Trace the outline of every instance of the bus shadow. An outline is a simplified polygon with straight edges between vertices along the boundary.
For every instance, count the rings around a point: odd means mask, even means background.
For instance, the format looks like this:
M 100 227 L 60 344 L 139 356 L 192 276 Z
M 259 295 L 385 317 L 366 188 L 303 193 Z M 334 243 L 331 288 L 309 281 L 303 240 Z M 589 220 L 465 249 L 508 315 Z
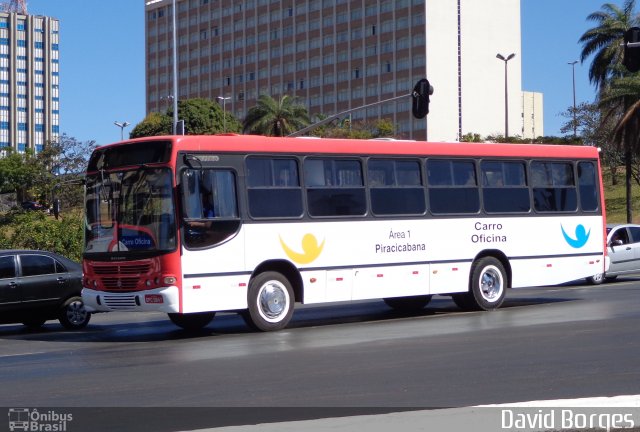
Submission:
M 128 343 L 182 340 L 187 340 L 245 334 L 255 334 L 237 313 L 219 313 L 209 325 L 199 331 L 187 331 L 176 327 L 168 318 L 146 321 L 113 323 L 100 319 L 102 314 L 96 315 L 85 329 L 77 331 L 67 331 L 54 321 L 47 322 L 41 329 L 31 330 L 20 324 L 0 325 L 0 339 L 48 342 L 85 343 L 116 342 Z M 469 312 L 461 309 L 447 296 L 441 296 L 433 299 L 425 309 L 413 312 L 405 312 L 392 309 L 381 300 L 365 301 L 327 305 L 317 305 L 302 306 L 297 308 L 287 329 L 297 329 L 344 324 L 389 321 L 435 316 L 456 316 L 462 313 L 472 313 L 483 314 L 488 312 L 480 311 Z M 580 300 L 576 298 L 538 297 L 506 298 L 500 309 L 508 309 L 518 307 L 526 307 Z

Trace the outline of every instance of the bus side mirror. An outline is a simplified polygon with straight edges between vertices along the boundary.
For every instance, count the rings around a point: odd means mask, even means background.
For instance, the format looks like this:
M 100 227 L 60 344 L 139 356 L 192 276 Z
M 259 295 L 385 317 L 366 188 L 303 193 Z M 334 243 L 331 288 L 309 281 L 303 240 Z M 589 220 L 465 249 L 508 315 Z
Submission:
M 627 69 L 630 72 L 634 73 L 640 70 L 640 27 L 633 27 L 624 32 L 624 49 L 623 64 Z
M 60 211 L 60 199 L 54 199 L 53 202 L 53 213 L 56 219 L 60 218 L 59 217 Z
M 434 94 L 433 93 L 433 88 L 427 79 L 422 79 L 417 82 L 414 88 L 412 94 L 412 113 L 415 118 L 420 119 L 424 118 L 429 112 L 430 95 Z

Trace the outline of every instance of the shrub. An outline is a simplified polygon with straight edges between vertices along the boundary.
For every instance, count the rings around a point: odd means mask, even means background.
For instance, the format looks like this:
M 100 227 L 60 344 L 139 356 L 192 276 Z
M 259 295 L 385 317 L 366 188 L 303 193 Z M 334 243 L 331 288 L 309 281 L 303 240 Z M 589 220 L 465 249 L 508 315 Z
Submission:
M 78 262 L 81 260 L 83 243 L 83 220 L 81 212 L 68 212 L 62 218 L 57 220 L 43 212 L 14 210 L 6 213 L 0 222 L 0 248 L 9 249 L 28 249 L 43 250 L 57 253 Z

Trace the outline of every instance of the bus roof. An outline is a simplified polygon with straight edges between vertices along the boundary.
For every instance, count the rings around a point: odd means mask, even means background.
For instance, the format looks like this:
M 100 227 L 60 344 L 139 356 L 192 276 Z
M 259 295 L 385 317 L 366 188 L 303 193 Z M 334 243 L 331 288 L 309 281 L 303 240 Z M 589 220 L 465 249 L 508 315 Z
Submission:
M 171 140 L 174 144 L 173 152 L 183 151 L 192 152 L 210 151 L 248 153 L 321 154 L 391 155 L 424 156 L 512 157 L 594 159 L 598 159 L 598 148 L 590 146 L 543 144 L 520 144 L 412 141 L 402 140 L 390 140 L 334 139 L 330 138 L 312 139 L 305 137 L 290 138 L 286 137 L 268 137 L 256 135 L 217 134 L 210 135 L 159 136 L 140 138 L 100 147 L 97 150 L 128 143 Z

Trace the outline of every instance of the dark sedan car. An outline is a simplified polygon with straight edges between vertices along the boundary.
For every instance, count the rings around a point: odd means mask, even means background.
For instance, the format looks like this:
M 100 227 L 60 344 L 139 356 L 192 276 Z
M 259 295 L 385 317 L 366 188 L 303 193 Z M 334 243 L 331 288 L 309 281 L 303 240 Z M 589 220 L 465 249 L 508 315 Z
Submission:
M 43 325 L 47 320 L 56 319 L 67 329 L 77 329 L 84 328 L 90 320 L 90 314 L 85 309 L 81 298 L 82 282 L 82 270 L 80 265 L 60 255 L 44 251 L 28 250 L 0 250 L 0 323 L 22 323 L 29 327 L 37 328 Z

